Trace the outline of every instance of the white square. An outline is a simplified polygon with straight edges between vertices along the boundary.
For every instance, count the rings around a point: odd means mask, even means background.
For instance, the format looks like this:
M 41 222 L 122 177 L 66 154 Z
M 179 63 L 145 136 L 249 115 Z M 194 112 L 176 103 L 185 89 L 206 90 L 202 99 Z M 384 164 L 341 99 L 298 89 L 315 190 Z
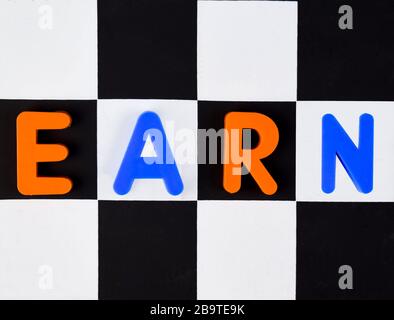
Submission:
M 297 103 L 297 121 L 296 184 L 297 200 L 302 201 L 385 202 L 394 202 L 394 128 L 392 122 L 394 118 L 394 102 L 341 102 L 305 101 Z M 372 192 L 365 194 L 358 191 L 338 158 L 336 162 L 336 186 L 333 193 L 327 194 L 322 191 L 322 119 L 325 114 L 333 114 L 357 147 L 358 143 L 359 131 L 359 117 L 365 113 L 372 115 L 374 119 L 374 165 L 373 188 Z
M 100 200 L 197 200 L 197 101 L 153 100 L 98 100 L 98 194 Z M 113 186 L 137 122 L 140 115 L 147 111 L 155 112 L 160 118 L 164 128 L 167 139 L 173 155 L 184 186 L 183 192 L 176 196 L 169 194 L 162 179 L 136 179 L 127 195 L 120 195 L 115 192 Z M 140 156 L 144 157 L 144 150 Z
M 236 101 L 296 101 L 297 73 L 297 3 L 286 1 L 198 1 L 198 100 Z
M 295 299 L 296 271 L 296 202 L 238 201 L 198 201 L 198 224 L 197 295 L 198 299 L 222 300 Z
M 0 99 L 97 99 L 97 7 L 96 0 L 37 0 L 35 1 L 0 1 L 0 42 L 1 46 L 0 55 Z
M 97 201 L 57 200 L 9 200 L 0 202 L 0 299 L 98 299 L 98 214 Z

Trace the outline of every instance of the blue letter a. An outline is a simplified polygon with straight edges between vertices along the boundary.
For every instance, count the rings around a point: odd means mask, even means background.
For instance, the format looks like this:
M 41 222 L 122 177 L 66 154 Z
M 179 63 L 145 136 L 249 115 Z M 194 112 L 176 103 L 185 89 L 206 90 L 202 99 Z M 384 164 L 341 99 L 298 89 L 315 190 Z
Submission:
M 135 179 L 163 179 L 167 190 L 172 195 L 179 195 L 183 190 L 183 184 L 165 134 L 163 126 L 159 117 L 155 112 L 146 112 L 141 114 L 138 120 L 119 171 L 114 184 L 114 191 L 120 195 L 127 194 L 130 190 Z M 142 154 L 146 141 L 150 136 L 157 157 L 143 157 Z
M 374 130 L 374 118 L 369 114 L 364 114 L 360 116 L 359 133 L 359 143 L 358 148 L 353 142 L 339 123 L 334 116 L 330 114 L 326 114 L 323 118 L 322 131 L 323 135 L 322 140 L 322 190 L 326 193 L 330 193 L 335 190 L 336 168 L 336 157 L 338 157 L 357 189 L 360 193 L 370 193 L 373 189 L 373 176 Z

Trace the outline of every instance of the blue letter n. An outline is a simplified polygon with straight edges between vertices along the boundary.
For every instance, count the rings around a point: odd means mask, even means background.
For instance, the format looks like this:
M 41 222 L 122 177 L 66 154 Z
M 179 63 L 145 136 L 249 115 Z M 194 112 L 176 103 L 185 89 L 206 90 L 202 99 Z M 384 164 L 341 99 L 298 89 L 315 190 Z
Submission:
M 163 179 L 167 190 L 172 195 L 179 195 L 183 190 L 183 184 L 165 134 L 160 118 L 156 113 L 150 112 L 145 112 L 139 117 L 125 155 L 114 184 L 114 188 L 115 192 L 121 195 L 127 194 L 130 190 L 135 179 Z M 150 135 L 156 157 L 142 157 L 142 151 Z
M 373 117 L 369 114 L 364 114 L 360 116 L 359 133 L 359 143 L 357 147 L 350 138 L 334 116 L 331 114 L 327 114 L 323 117 L 322 130 L 322 190 L 326 193 L 330 193 L 335 190 L 336 170 L 336 157 L 338 157 L 357 189 L 360 193 L 370 193 L 373 189 L 373 181 L 374 121 Z

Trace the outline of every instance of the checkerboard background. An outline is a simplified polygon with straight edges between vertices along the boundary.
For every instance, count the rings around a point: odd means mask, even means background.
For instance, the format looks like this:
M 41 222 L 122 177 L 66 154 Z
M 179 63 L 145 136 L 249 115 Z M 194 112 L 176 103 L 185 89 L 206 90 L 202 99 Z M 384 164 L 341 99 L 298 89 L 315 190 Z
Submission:
M 279 1 L 113 0 L 0 0 L 0 205 L 0 299 L 217 299 L 394 298 L 394 43 L 391 30 L 394 22 L 394 3 L 389 0 L 362 1 L 318 0 Z M 186 189 L 181 195 L 174 197 L 167 194 L 161 181 L 137 181 L 127 196 L 117 196 L 112 186 L 138 115 L 147 110 L 156 111 L 163 121 L 175 121 L 175 129 L 222 128 L 224 115 L 230 111 L 257 111 L 271 117 L 279 127 L 280 143 L 274 154 L 263 161 L 279 185 L 279 191 L 272 197 L 261 194 L 250 176 L 243 177 L 241 192 L 234 195 L 227 194 L 222 188 L 221 165 L 183 164 L 178 166 Z M 39 165 L 39 174 L 66 175 L 73 179 L 74 189 L 70 194 L 60 197 L 24 197 L 16 189 L 15 123 L 17 114 L 27 110 L 67 110 L 74 120 L 70 129 L 39 135 L 39 142 L 62 142 L 70 148 L 70 157 L 62 163 Z M 342 167 L 338 165 L 336 191 L 328 196 L 321 191 L 321 116 L 329 112 L 335 115 L 353 139 L 357 141 L 359 116 L 367 111 L 375 118 L 375 158 L 374 191 L 366 195 L 358 193 Z M 354 30 L 338 29 L 338 8 L 345 3 L 354 9 Z M 338 286 L 338 268 L 349 264 L 354 270 L 354 289 L 342 291 Z

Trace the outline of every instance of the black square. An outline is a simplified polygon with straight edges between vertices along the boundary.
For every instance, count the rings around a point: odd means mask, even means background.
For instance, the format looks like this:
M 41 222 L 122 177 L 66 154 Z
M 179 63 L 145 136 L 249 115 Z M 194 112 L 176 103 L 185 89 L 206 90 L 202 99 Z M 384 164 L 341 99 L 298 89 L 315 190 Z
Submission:
M 121 202 L 99 201 L 99 299 L 165 299 L 174 299 L 189 300 L 196 299 L 197 289 L 196 269 L 197 265 L 197 207 L 195 202 Z
M 298 100 L 311 100 L 390 101 L 394 100 L 394 38 L 392 30 L 394 23 L 394 2 L 390 0 L 379 0 L 369 1 L 351 0 L 347 1 L 335 0 L 299 0 L 298 55 Z M 344 15 L 338 9 L 343 5 L 350 5 L 353 10 L 353 30 L 342 30 L 339 26 L 339 18 Z
M 390 203 L 297 203 L 297 299 L 394 299 L 394 204 Z M 353 270 L 353 289 L 339 289 L 339 278 L 344 275 L 339 273 L 339 267 L 348 264 Z
M 99 90 L 99 97 L 104 99 L 117 98 L 142 99 L 146 98 L 163 99 L 178 99 L 195 100 L 197 93 L 197 0 L 98 0 L 98 34 Z
M 224 128 L 224 123 L 225 115 L 230 112 L 255 112 L 263 114 L 267 116 L 273 120 L 279 129 L 279 144 L 270 156 L 261 161 L 277 183 L 278 189 L 274 195 L 264 195 L 250 174 L 246 175 L 242 177 L 241 188 L 237 193 L 233 194 L 227 192 L 223 187 L 223 169 L 221 151 L 222 145 L 219 138 L 217 140 L 217 164 L 209 164 L 209 142 L 203 143 L 203 136 L 199 133 L 199 156 L 203 155 L 202 148 L 206 145 L 206 158 L 199 157 L 198 174 L 198 199 L 205 200 L 295 200 L 295 144 L 296 106 L 295 102 L 222 102 L 200 101 L 198 104 L 198 125 L 199 129 L 209 130 L 213 129 L 217 131 Z M 256 142 L 258 136 L 252 132 L 252 148 Z
M 97 144 L 96 139 L 97 129 L 97 102 L 93 100 L 75 101 L 69 100 L 65 101 L 57 100 L 0 100 L 0 146 L 2 153 L 0 160 L 0 199 L 41 198 L 97 199 Z M 16 124 L 17 116 L 23 111 L 38 111 L 42 112 L 65 111 L 72 117 L 72 123 L 69 128 L 60 130 L 43 130 L 38 132 L 38 143 L 63 144 L 69 149 L 69 155 L 64 161 L 51 163 L 38 163 L 38 176 L 63 176 L 71 178 L 73 185 L 71 192 L 65 195 L 53 196 L 25 196 L 19 193 L 17 186 L 17 175 L 16 168 L 17 164 L 16 143 Z

